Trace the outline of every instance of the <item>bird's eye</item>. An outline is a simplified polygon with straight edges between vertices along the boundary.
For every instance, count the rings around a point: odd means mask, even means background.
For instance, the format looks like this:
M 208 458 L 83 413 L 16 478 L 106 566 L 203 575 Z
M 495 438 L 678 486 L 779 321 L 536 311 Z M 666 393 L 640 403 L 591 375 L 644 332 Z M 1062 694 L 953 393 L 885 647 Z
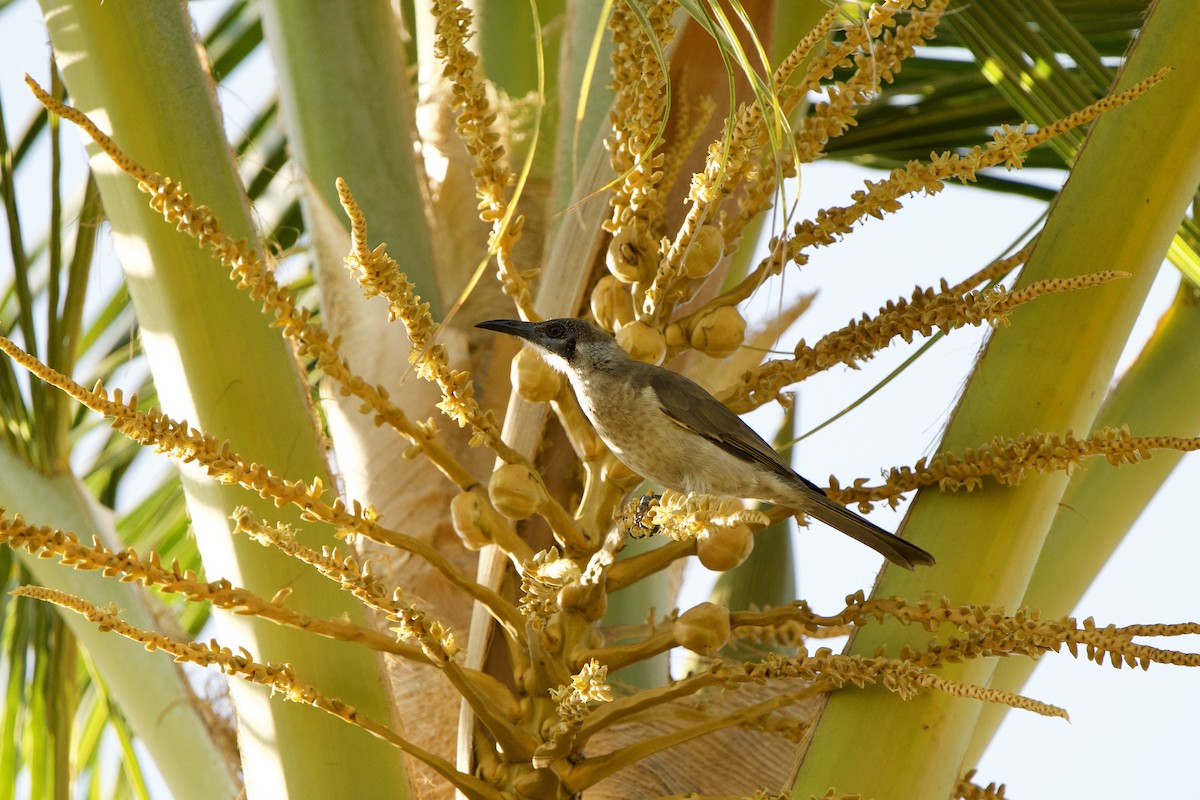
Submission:
M 559 322 L 555 322 L 547 325 L 543 332 L 549 337 L 555 339 L 560 339 L 565 338 L 566 332 L 566 326 Z

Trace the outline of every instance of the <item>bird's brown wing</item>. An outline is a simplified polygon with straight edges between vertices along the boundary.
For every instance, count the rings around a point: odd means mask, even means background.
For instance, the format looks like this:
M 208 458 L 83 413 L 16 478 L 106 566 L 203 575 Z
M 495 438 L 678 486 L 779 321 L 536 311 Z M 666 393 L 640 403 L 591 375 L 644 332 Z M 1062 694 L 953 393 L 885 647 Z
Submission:
M 801 482 L 819 494 L 825 494 L 822 490 L 793 471 L 788 463 L 764 440 L 740 418 L 700 386 L 684 376 L 662 369 L 656 369 L 649 373 L 649 383 L 657 396 L 663 411 L 671 420 L 710 441 L 736 457 L 763 465 L 785 479 Z
M 793 471 L 780 455 L 737 416 L 697 384 L 678 374 L 659 369 L 646 369 L 646 379 L 657 396 L 663 411 L 671 420 L 710 441 L 736 457 L 763 465 L 784 479 L 811 490 L 812 494 L 803 511 L 883 554 L 890 560 L 910 570 L 916 565 L 931 565 L 935 563 L 932 554 L 882 529 L 826 497 L 823 490 Z

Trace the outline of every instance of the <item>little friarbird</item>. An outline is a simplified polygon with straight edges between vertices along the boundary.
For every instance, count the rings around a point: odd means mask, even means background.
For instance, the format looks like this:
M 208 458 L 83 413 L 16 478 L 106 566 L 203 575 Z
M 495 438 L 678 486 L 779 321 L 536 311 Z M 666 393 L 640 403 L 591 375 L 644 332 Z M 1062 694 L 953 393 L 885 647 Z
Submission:
M 788 463 L 741 419 L 697 383 L 672 371 L 632 359 L 612 336 L 588 321 L 564 317 L 536 323 L 512 320 L 490 320 L 475 327 L 516 336 L 528 343 L 554 368 L 567 376 L 584 412 L 608 447 L 626 466 L 654 483 L 677 491 L 768 502 L 812 516 L 873 549 L 903 568 L 934 564 L 933 555 L 875 525 L 827 497 L 821 489 L 792 470 Z

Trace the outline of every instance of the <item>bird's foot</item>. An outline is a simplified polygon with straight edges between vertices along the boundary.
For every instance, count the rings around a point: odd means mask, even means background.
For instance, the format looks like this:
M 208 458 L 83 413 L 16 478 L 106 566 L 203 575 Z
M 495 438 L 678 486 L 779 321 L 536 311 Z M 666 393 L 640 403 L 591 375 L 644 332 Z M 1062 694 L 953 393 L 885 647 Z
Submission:
M 659 530 L 659 525 L 647 524 L 646 519 L 652 509 L 660 499 L 662 495 L 646 494 L 641 497 L 632 513 L 629 528 L 629 533 L 632 538 L 645 538 L 657 534 Z

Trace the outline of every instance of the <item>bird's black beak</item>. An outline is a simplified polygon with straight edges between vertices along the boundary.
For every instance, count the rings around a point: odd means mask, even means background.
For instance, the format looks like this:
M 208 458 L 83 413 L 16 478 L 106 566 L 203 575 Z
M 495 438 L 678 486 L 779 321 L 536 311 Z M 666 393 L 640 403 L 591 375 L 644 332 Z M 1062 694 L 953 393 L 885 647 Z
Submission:
M 515 320 L 492 320 L 479 323 L 474 327 L 506 334 L 530 341 L 534 341 L 535 337 L 534 323 Z

